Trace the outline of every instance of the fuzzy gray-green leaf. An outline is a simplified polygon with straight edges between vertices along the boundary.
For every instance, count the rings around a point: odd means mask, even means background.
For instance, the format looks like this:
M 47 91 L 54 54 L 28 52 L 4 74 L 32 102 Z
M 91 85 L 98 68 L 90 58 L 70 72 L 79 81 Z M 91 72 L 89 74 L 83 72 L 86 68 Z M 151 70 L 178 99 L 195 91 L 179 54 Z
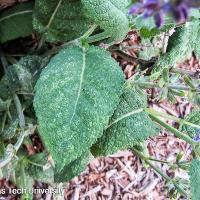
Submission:
M 104 132 L 104 134 L 92 148 L 92 152 L 95 156 L 98 155 L 107 155 L 112 154 L 120 150 L 126 149 L 138 144 L 139 142 L 143 141 L 148 137 L 159 133 L 159 129 L 151 120 L 148 116 L 143 110 L 147 105 L 147 99 L 145 94 L 141 90 L 131 88 L 127 87 L 121 97 L 120 103 L 119 104 L 112 117 L 108 126 Z
M 0 14 L 0 42 L 6 42 L 6 41 L 15 39 L 19 37 L 23 37 L 27 36 L 31 34 L 33 30 L 32 25 L 32 20 L 33 6 L 34 6 L 33 2 L 30 2 L 26 3 L 21 3 L 5 11 Z
M 61 171 L 65 164 L 66 165 L 82 155 L 103 134 L 103 129 L 107 126 L 109 118 L 113 113 L 118 103 L 124 81 L 123 74 L 117 62 L 113 59 L 111 57 L 109 53 L 102 49 L 97 47 L 91 47 L 86 50 L 79 47 L 70 47 L 63 50 L 51 60 L 42 73 L 40 78 L 36 85 L 36 93 L 34 103 L 35 110 L 39 125 L 39 132 L 47 149 L 50 151 L 55 162 Z
M 34 18 L 33 23 L 34 29 L 43 35 L 47 41 L 55 42 L 58 41 L 65 41 L 74 39 L 83 35 L 83 33 L 87 31 L 89 27 L 90 23 L 88 19 L 83 15 L 82 6 L 80 0 L 36 0 L 35 3 Z

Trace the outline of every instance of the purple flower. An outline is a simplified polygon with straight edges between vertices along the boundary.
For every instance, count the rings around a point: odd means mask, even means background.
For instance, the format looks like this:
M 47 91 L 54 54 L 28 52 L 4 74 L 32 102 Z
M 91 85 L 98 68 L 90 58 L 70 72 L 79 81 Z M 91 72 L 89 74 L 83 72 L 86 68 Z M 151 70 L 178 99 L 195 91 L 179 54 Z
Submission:
M 200 131 L 194 139 L 196 141 L 200 141 Z
M 143 1 L 133 4 L 129 11 L 129 15 L 133 14 L 135 15 L 136 14 L 143 13 L 143 17 L 146 18 L 152 16 L 154 17 L 155 23 L 157 27 L 160 27 L 164 22 L 164 16 L 167 14 L 171 14 L 174 18 L 177 23 L 180 23 L 186 21 L 188 17 L 189 9 L 193 7 L 200 7 L 200 0 L 175 0 L 171 1 L 151 0 L 143 0 Z

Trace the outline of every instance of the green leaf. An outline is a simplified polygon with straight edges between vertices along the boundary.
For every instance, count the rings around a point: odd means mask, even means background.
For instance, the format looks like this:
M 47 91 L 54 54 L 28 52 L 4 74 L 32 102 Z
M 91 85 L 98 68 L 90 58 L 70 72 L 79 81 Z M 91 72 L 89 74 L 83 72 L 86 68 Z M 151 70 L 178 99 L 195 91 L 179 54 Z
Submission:
M 151 120 L 148 116 L 143 110 L 147 105 L 147 99 L 145 94 L 140 90 L 128 87 L 125 90 L 120 99 L 121 99 L 119 104 L 112 117 L 108 126 L 104 132 L 104 134 L 92 148 L 92 152 L 95 156 L 98 155 L 107 155 L 112 154 L 120 150 L 123 150 L 129 148 L 138 144 L 138 143 L 143 141 L 150 136 L 155 135 L 159 133 L 159 129 Z
M 191 191 L 192 200 L 199 200 L 200 198 L 200 160 L 194 159 L 191 164 L 189 173 L 190 177 L 190 181 Z
M 66 165 L 73 161 L 82 155 L 92 144 L 96 142 L 97 138 L 101 137 L 104 129 L 108 123 L 109 117 L 113 114 L 114 110 L 118 103 L 124 81 L 123 74 L 117 62 L 113 59 L 111 57 L 109 53 L 102 49 L 97 47 L 91 47 L 87 49 L 76 47 L 70 47 L 63 50 L 51 60 L 42 73 L 40 78 L 36 85 L 36 93 L 34 103 L 34 105 L 39 124 L 39 132 L 47 149 L 50 151 L 55 162 L 60 170 Z
M 80 0 L 36 0 L 35 2 L 35 6 L 33 24 L 34 29 L 43 35 L 46 40 L 52 42 L 72 40 L 81 36 L 89 29 L 90 21 L 83 15 L 82 6 Z
M 55 182 L 66 182 L 70 180 L 76 176 L 77 176 L 83 171 L 87 168 L 86 167 L 90 160 L 90 157 L 92 157 L 90 152 L 88 153 L 89 152 L 85 153 L 79 158 L 75 160 L 69 164 L 64 167 L 62 171 L 55 174 Z
M 18 168 L 16 170 L 16 178 L 17 176 L 16 182 L 16 186 L 20 189 L 24 189 L 24 191 L 22 195 L 21 196 L 21 200 L 32 200 L 33 198 L 33 194 L 30 192 L 32 191 L 34 182 L 32 178 L 30 177 L 25 169 L 25 166 L 23 162 L 22 162 L 17 166 Z
M 6 129 L 2 132 L 2 136 L 3 140 L 9 140 L 13 138 L 15 135 L 16 137 L 17 132 L 16 134 L 17 127 L 18 129 L 19 122 L 18 118 L 13 120 L 12 120 L 7 128 L 4 128 Z
M 30 163 L 28 168 L 27 171 L 30 176 L 35 180 L 40 181 L 46 183 L 50 183 L 50 184 L 54 182 L 54 171 L 53 167 L 49 166 L 46 170 L 45 167 L 45 166 L 48 162 L 48 155 L 45 153 L 38 153 L 33 155 L 28 158 L 33 164 Z M 34 164 L 35 162 L 35 166 Z M 39 166 L 40 165 L 42 166 Z
M 151 38 L 156 36 L 162 33 L 163 32 L 169 31 L 171 28 L 175 27 L 175 24 L 172 18 L 168 16 L 166 17 L 165 18 L 165 22 L 161 28 L 159 29 L 156 27 L 155 22 L 153 18 L 154 17 L 149 17 L 144 19 L 143 15 L 140 15 L 132 19 L 134 26 L 140 31 L 140 36 L 145 39 L 147 38 Z
M 198 20 L 194 20 L 196 21 L 187 22 L 185 26 L 177 28 L 176 27 L 176 32 L 171 36 L 169 40 L 167 49 L 167 53 L 160 57 L 156 63 L 157 69 L 170 66 L 174 66 L 178 61 L 181 61 L 191 55 L 191 54 L 194 49 L 194 52 L 198 55 L 196 56 L 200 56 L 200 41 L 199 37 L 200 31 L 200 21 Z
M 126 7 L 128 6 L 128 1 L 126 0 L 81 0 L 83 6 L 86 11 L 86 15 L 93 21 L 98 25 L 113 39 L 124 39 L 129 30 L 129 22 L 127 16 L 127 11 Z
M 199 109 L 195 109 L 197 110 L 193 110 L 188 116 L 186 116 L 185 120 L 194 124 L 199 125 L 200 125 L 200 111 Z M 186 132 L 191 138 L 195 138 L 198 134 L 200 130 L 200 129 L 190 126 L 186 125 L 182 125 L 180 128 L 180 130 Z
M 29 2 L 27 3 L 21 3 L 7 10 L 6 10 L 0 14 L 0 41 L 1 43 L 21 37 L 23 37 L 27 36 L 31 34 L 33 30 L 32 25 L 32 20 L 33 6 L 34 6 L 33 2 Z
M 49 59 L 42 59 L 41 57 L 37 56 L 26 56 L 26 57 L 19 59 L 21 60 L 17 63 L 8 67 L 6 72 L 4 76 L 2 78 L 0 82 L 0 97 L 4 99 L 7 99 L 9 95 L 11 95 L 15 92 L 32 92 L 36 81 L 37 80 L 42 69 L 47 63 Z
M 153 43 L 151 43 L 150 39 L 142 39 L 141 45 L 144 45 L 144 49 L 141 51 L 139 51 L 139 58 L 146 60 L 150 60 L 152 57 L 156 57 L 158 56 L 160 52 L 159 48 L 156 48 Z

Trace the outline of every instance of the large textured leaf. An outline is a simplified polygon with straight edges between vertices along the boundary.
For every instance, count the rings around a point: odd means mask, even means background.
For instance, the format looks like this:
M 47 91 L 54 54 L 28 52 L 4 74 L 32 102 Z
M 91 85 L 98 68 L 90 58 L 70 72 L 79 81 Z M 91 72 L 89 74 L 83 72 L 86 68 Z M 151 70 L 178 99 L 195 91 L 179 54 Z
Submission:
M 87 50 L 77 47 L 71 47 L 61 51 L 60 53 L 53 58 L 44 70 L 39 80 L 36 85 L 36 92 L 34 105 L 39 124 L 39 131 L 45 145 L 52 155 L 55 162 L 60 170 L 66 165 L 82 155 L 92 144 L 96 142 L 97 138 L 102 136 L 103 130 L 106 126 L 108 121 L 119 101 L 119 96 L 124 82 L 122 72 L 117 63 L 111 57 L 109 53 L 104 50 L 97 47 L 91 47 Z
M 181 27 L 177 28 L 175 33 L 170 37 L 168 46 L 166 54 L 160 57 L 160 58 L 156 64 L 157 67 L 163 67 L 172 66 L 178 62 L 182 61 L 192 54 L 193 49 L 199 58 L 200 54 L 200 41 L 199 37 L 200 31 L 200 22 L 199 20 L 195 20 L 190 22 L 189 22 L 183 27 Z
M 124 39 L 129 30 L 129 22 L 127 16 L 127 12 L 126 8 L 128 4 L 128 0 L 81 0 L 86 11 L 87 16 L 98 25 L 103 29 L 104 29 L 107 34 L 114 39 Z
M 55 174 L 55 182 L 66 182 L 70 180 L 76 176 L 77 176 L 83 171 L 87 168 L 86 167 L 90 160 L 90 156 L 91 158 L 92 156 L 90 152 L 88 154 L 88 152 L 80 156 L 82 157 L 75 159 L 77 160 L 72 161 L 71 163 L 64 167 L 62 171 Z
M 198 109 L 197 109 L 193 111 L 184 119 L 187 121 L 197 125 L 200 125 L 200 110 Z M 181 131 L 183 131 L 187 133 L 191 138 L 194 138 L 199 135 L 199 133 L 200 129 L 190 126 L 186 125 L 184 125 L 180 127 Z
M 30 2 L 26 3 L 21 3 L 5 11 L 0 14 L 0 42 L 6 42 L 6 41 L 15 39 L 19 37 L 23 37 L 27 36 L 31 34 L 33 29 L 32 26 L 32 20 L 33 6 L 34 6 L 33 2 Z
M 190 169 L 189 176 L 190 174 L 190 180 L 191 192 L 192 200 L 199 200 L 200 198 L 200 160 L 194 159 L 196 160 L 193 160 L 191 164 Z
M 143 141 L 148 137 L 159 133 L 159 129 L 151 120 L 148 116 L 143 110 L 147 105 L 147 100 L 145 94 L 139 90 L 127 87 L 121 97 L 120 102 L 111 119 L 109 125 L 104 132 L 104 134 L 92 148 L 92 153 L 95 155 L 107 155 L 112 154 L 120 150 L 126 149 L 133 146 L 138 144 L 139 142 Z
M 90 22 L 83 16 L 82 7 L 80 0 L 36 0 L 35 5 L 33 25 L 35 30 L 44 35 L 45 39 L 52 42 L 57 41 L 64 41 L 74 39 L 80 36 L 86 31 L 88 30 Z

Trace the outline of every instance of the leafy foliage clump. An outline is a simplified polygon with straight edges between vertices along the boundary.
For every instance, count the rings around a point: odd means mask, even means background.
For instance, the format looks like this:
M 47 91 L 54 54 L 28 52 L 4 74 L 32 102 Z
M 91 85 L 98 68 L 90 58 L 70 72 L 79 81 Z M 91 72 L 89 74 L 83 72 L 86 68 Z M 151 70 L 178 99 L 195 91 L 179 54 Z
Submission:
M 94 157 L 112 154 L 120 150 L 130 149 L 170 183 L 170 195 L 178 199 L 177 191 L 188 199 L 188 191 L 191 191 L 192 200 L 199 200 L 200 139 L 199 135 L 200 125 L 199 108 L 183 119 L 161 112 L 155 111 L 148 103 L 147 92 L 143 89 L 157 88 L 154 101 L 161 101 L 165 99 L 175 103 L 178 97 L 184 97 L 195 104 L 200 105 L 199 73 L 176 68 L 175 64 L 193 53 L 199 58 L 200 54 L 199 31 L 200 19 L 199 8 L 183 18 L 190 16 L 189 22 L 177 25 L 170 16 L 166 16 L 165 24 L 158 30 L 152 16 L 157 13 L 161 14 L 158 7 L 155 13 L 151 6 L 146 10 L 152 10 L 152 15 L 147 19 L 142 18 L 143 13 L 135 17 L 128 16 L 129 1 L 125 0 L 36 0 L 16 5 L 0 14 L 0 113 L 0 172 L 1 178 L 9 179 L 19 188 L 33 189 L 34 180 L 51 184 L 65 182 L 80 174 Z M 190 145 L 190 160 L 183 161 L 181 156 L 177 154 L 176 163 L 154 159 L 148 155 L 145 140 L 149 137 L 159 134 L 160 127 L 165 128 Z M 190 176 L 190 184 L 180 178 L 171 178 L 156 167 L 151 161 L 155 161 L 169 165 L 170 169 L 180 168 L 187 171 Z M 111 56 L 111 52 L 131 63 L 139 64 L 134 70 L 134 74 L 129 80 L 125 80 L 122 70 L 116 60 Z M 140 35 L 141 40 L 139 45 L 128 46 L 117 43 L 128 35 L 130 28 L 137 31 Z M 27 150 L 30 146 L 34 146 L 32 135 L 41 137 L 44 146 L 31 156 Z M 19 55 L 14 53 L 9 48 L 15 46 L 15 40 L 25 44 L 28 51 L 26 56 L 19 49 Z M 180 125 L 178 130 L 164 121 L 164 118 L 174 120 Z M 140 49 L 137 58 L 126 52 L 133 48 Z M 146 1 L 145 6 L 140 3 L 143 9 L 152 4 L 157 5 L 154 1 Z M 33 199 L 33 194 L 23 194 L 21 199 Z M 195 7 L 197 2 L 184 0 L 182 2 Z M 184 13 L 173 0 L 173 8 L 177 9 L 178 13 Z

